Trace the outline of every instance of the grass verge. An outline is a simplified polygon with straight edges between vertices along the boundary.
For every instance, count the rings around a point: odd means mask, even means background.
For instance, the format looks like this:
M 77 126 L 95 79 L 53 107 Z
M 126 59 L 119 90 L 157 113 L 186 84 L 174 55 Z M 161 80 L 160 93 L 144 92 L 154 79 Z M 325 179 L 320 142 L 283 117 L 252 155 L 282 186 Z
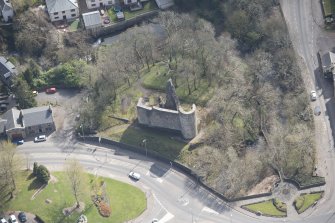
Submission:
M 298 197 L 295 199 L 294 204 L 296 211 L 300 214 L 302 213 L 315 204 L 316 204 L 316 202 L 322 198 L 324 192 L 319 192 L 315 193 L 307 194 L 302 194 Z
M 31 172 L 24 171 L 20 176 L 18 183 L 18 193 L 14 199 L 5 204 L 5 210 L 20 210 L 33 213 L 38 215 L 46 222 L 76 222 L 76 219 L 79 217 L 80 213 L 72 213 L 69 217 L 65 217 L 61 211 L 65 208 L 74 205 L 75 201 L 68 182 L 65 173 L 61 172 L 55 172 L 51 174 L 57 178 L 57 182 L 53 183 L 49 183 L 47 187 L 32 200 L 30 199 L 39 187 L 34 178 L 29 177 Z M 83 200 L 85 201 L 85 209 L 83 213 L 87 216 L 89 222 L 110 223 L 115 223 L 124 222 L 137 217 L 146 209 L 146 198 L 144 193 L 139 189 L 128 184 L 111 179 L 100 177 L 107 185 L 107 194 L 109 195 L 112 212 L 111 216 L 107 218 L 101 216 L 91 200 L 90 194 L 86 194 Z M 46 203 L 46 199 L 50 199 L 52 202 L 48 204 Z M 94 178 L 94 175 L 89 175 L 90 180 Z
M 257 203 L 246 205 L 242 206 L 242 208 L 257 214 L 258 213 L 260 213 L 265 216 L 278 217 L 285 217 L 287 216 L 287 212 L 286 211 L 284 212 L 277 209 L 273 202 L 273 198 L 269 200 Z M 285 203 L 280 202 L 283 204 Z
M 182 150 L 187 148 L 187 143 L 176 139 L 174 134 L 164 132 L 164 135 L 160 130 L 154 129 L 144 128 L 140 128 L 132 126 L 125 127 L 119 128 L 116 131 L 112 130 L 107 130 L 101 133 L 102 136 L 106 136 L 111 139 L 116 141 L 135 146 L 144 148 L 143 141 L 146 138 L 146 147 L 147 149 L 158 153 L 163 156 L 172 160 L 178 159 L 180 154 Z

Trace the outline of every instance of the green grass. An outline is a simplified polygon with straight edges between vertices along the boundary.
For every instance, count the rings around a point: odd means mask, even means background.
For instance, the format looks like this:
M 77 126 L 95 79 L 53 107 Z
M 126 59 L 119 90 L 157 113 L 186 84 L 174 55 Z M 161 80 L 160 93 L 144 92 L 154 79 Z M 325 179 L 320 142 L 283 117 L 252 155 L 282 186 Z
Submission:
M 182 150 L 187 148 L 187 143 L 173 139 L 173 135 L 168 133 L 162 134 L 159 130 L 155 129 L 143 128 L 139 128 L 131 126 L 126 127 L 128 128 L 120 128 L 119 131 L 109 132 L 107 131 L 100 134 L 116 141 L 135 146 L 141 147 L 141 144 L 144 138 L 147 140 L 146 145 L 147 149 L 154 151 L 158 153 L 163 156 L 173 160 L 177 159 Z
M 274 205 L 272 199 L 268 200 L 263 202 L 246 205 L 243 206 L 243 208 L 253 212 L 260 212 L 265 216 L 284 217 L 286 216 L 286 212 L 283 212 L 277 209 Z
M 78 30 L 79 24 L 80 23 L 79 19 L 77 19 L 72 22 L 71 23 L 69 27 L 69 31 L 72 32 L 74 32 Z
M 319 193 L 307 194 L 303 194 L 296 198 L 294 202 L 295 207 L 298 213 L 300 214 L 307 210 L 310 207 L 317 201 L 321 199 L 323 195 L 323 192 L 317 192 Z
M 209 87 L 207 81 L 203 79 L 199 79 L 197 83 L 197 90 L 193 89 L 193 84 L 192 87 L 192 91 L 189 96 L 188 91 L 187 83 L 185 79 L 178 77 L 177 82 L 176 92 L 182 102 L 189 104 L 193 104 L 194 103 L 199 106 L 205 106 L 206 104 L 212 97 L 214 95 L 215 89 L 214 87 Z M 165 92 L 166 82 L 171 76 L 167 74 L 168 69 L 165 63 L 158 63 L 149 69 L 151 71 L 143 70 L 143 79 L 142 86 L 146 88 L 160 91 Z
M 127 9 L 123 10 L 124 14 L 126 20 L 131 19 L 137 16 L 154 10 L 158 9 L 158 8 L 154 0 L 150 0 L 149 2 L 142 3 L 143 5 L 143 9 L 135 11 L 132 12 Z M 108 14 L 111 20 L 111 21 L 115 22 L 119 21 L 117 19 L 116 13 L 112 8 L 108 10 Z
M 330 16 L 335 12 L 335 0 L 322 0 L 323 8 L 325 17 Z
M 41 193 L 37 195 L 36 199 L 31 200 L 31 197 L 38 188 L 33 179 L 28 178 L 29 172 L 25 172 L 21 176 L 18 185 L 18 192 L 15 198 L 6 204 L 6 210 L 20 210 L 33 213 L 38 215 L 46 222 L 74 222 L 80 214 L 78 213 L 74 213 L 65 219 L 62 213 L 63 208 L 72 206 L 75 202 L 68 183 L 65 173 L 59 172 L 51 173 L 58 179 L 58 183 L 50 183 Z M 124 222 L 128 220 L 133 219 L 140 215 L 146 208 L 146 198 L 144 193 L 140 190 L 128 184 L 111 179 L 105 178 L 100 178 L 107 183 L 107 193 L 110 199 L 112 212 L 111 216 L 108 218 L 102 218 L 93 204 L 90 198 L 90 194 L 86 194 L 84 201 L 85 201 L 85 208 L 84 213 L 88 218 L 88 222 L 110 223 L 114 222 L 115 223 Z M 47 205 L 45 199 L 49 199 L 53 202 Z M 94 175 L 89 175 L 92 180 Z

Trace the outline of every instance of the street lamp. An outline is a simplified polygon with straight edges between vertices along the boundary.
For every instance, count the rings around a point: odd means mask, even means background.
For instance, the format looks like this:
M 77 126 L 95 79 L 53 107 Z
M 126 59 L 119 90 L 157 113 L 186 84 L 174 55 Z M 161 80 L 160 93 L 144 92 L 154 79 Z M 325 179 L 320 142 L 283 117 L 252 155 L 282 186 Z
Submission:
M 147 140 L 145 139 L 144 138 L 142 142 L 144 145 L 146 153 L 146 158 L 147 156 L 147 149 L 146 144 Z

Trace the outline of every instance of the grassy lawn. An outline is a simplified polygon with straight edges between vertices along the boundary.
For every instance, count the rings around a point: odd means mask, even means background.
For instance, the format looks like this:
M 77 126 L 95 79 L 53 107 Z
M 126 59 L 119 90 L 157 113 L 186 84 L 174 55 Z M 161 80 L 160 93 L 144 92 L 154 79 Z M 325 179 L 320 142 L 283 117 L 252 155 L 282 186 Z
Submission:
M 33 200 L 31 200 L 32 195 L 34 194 L 39 185 L 34 179 L 29 178 L 30 172 L 24 172 L 20 177 L 18 185 L 18 192 L 15 198 L 6 204 L 5 210 L 20 210 L 33 213 L 38 215 L 46 222 L 74 222 L 80 214 L 78 213 L 74 213 L 65 219 L 62 213 L 63 208 L 72 206 L 75 202 L 68 182 L 65 173 L 59 172 L 52 173 L 58 180 L 56 183 L 51 183 Z M 85 199 L 85 209 L 83 213 L 87 216 L 89 222 L 110 223 L 114 222 L 115 223 L 123 222 L 138 217 L 146 208 L 146 198 L 144 193 L 140 190 L 128 184 L 106 178 L 99 178 L 107 183 L 107 194 L 109 195 L 112 212 L 111 216 L 108 218 L 101 217 L 97 209 L 93 204 L 90 198 L 90 194 L 86 194 Z M 49 204 L 45 203 L 46 199 L 50 199 L 53 202 Z M 90 179 L 94 179 L 94 175 L 89 175 Z
M 143 7 L 143 9 L 135 11 L 130 11 L 127 9 L 123 10 L 124 14 L 126 20 L 133 18 L 141 14 L 142 14 L 158 9 L 158 8 L 154 0 L 150 0 L 149 2 L 142 3 Z M 112 8 L 108 10 L 108 14 L 111 20 L 111 21 L 116 22 L 118 21 L 116 16 L 116 12 Z
M 79 19 L 77 19 L 72 22 L 71 23 L 69 27 L 69 31 L 72 32 L 77 31 L 79 27 L 79 23 L 80 23 Z
M 147 149 L 154 151 L 168 158 L 173 160 L 177 159 L 182 150 L 187 148 L 187 143 L 176 140 L 172 138 L 174 135 L 167 133 L 162 134 L 159 130 L 155 129 L 143 128 L 139 128 L 131 126 L 126 127 L 122 126 L 124 127 L 118 129 L 118 131 L 110 131 L 106 130 L 100 134 L 116 141 L 135 146 L 141 146 L 143 139 L 147 139 L 146 145 Z
M 177 78 L 177 84 L 176 90 L 177 94 L 182 102 L 189 104 L 195 103 L 196 105 L 205 106 L 207 102 L 211 99 L 214 94 L 215 88 L 213 87 L 209 87 L 207 81 L 200 79 L 198 80 L 197 89 L 198 90 L 194 90 L 192 85 L 192 91 L 190 95 L 188 93 L 188 89 L 186 80 L 182 78 Z M 168 69 L 164 63 L 157 63 L 155 66 L 151 67 L 150 71 L 145 70 L 144 72 L 142 86 L 146 88 L 165 92 L 166 82 L 171 76 L 167 75 Z
M 319 192 L 317 193 L 309 194 L 305 194 L 301 195 L 297 198 L 295 199 L 294 204 L 295 207 L 298 213 L 300 214 L 307 210 L 310 207 L 316 202 L 322 198 L 323 194 L 323 192 Z
M 247 205 L 245 205 L 242 207 L 250 211 L 256 212 L 260 212 L 265 216 L 284 217 L 286 216 L 286 212 L 279 211 L 274 205 L 272 199 L 269 200 L 265 201 L 264 201 L 260 203 L 256 203 Z

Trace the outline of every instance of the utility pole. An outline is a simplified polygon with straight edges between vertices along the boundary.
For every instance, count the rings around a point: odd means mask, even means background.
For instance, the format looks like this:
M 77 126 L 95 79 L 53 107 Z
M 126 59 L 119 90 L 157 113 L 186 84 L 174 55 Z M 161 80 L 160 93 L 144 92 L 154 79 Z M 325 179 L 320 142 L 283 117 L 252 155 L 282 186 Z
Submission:
M 147 146 L 146 145 L 147 139 L 143 139 L 142 143 L 143 143 L 145 148 L 146 156 L 147 158 Z

